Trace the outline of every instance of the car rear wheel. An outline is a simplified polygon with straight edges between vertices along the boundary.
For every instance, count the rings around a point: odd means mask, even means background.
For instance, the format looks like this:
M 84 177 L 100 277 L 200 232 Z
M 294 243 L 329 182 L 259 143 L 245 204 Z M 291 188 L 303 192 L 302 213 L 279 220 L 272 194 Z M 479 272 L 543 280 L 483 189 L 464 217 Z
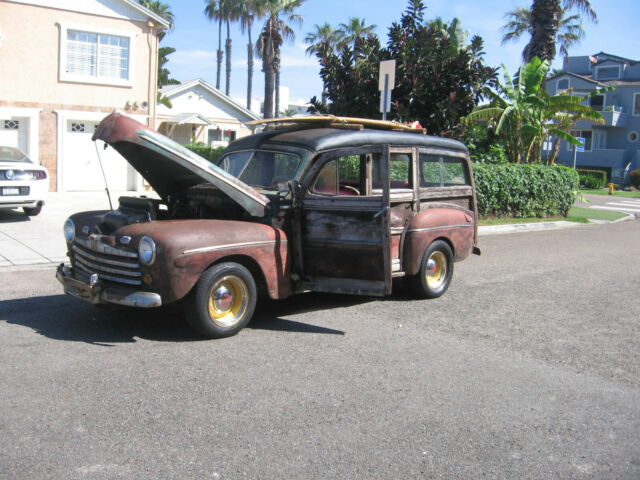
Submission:
M 254 312 L 256 303 L 257 293 L 255 282 L 250 272 L 243 266 L 236 263 L 228 262 L 215 265 L 204 272 L 187 298 L 185 305 L 186 318 L 190 325 L 199 333 L 210 338 L 220 338 L 234 335 L 248 324 Z
M 26 216 L 36 216 L 40 213 L 42 209 L 42 205 L 39 205 L 35 207 L 23 207 L 23 210 Z
M 449 245 L 444 240 L 437 240 L 428 247 L 423 256 L 420 269 L 418 273 L 410 278 L 412 289 L 416 295 L 422 298 L 436 298 L 445 293 L 449 286 L 453 275 L 453 253 Z

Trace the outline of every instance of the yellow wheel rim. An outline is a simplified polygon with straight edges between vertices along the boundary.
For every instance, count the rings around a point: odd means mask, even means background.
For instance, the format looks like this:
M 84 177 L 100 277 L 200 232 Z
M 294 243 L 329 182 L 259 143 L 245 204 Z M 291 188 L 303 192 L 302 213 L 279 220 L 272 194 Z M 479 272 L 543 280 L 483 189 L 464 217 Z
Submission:
M 435 290 L 441 288 L 445 281 L 447 274 L 447 259 L 443 252 L 439 251 L 434 251 L 429 257 L 427 263 L 425 277 L 426 275 L 426 283 L 430 289 Z
M 247 285 L 241 278 L 234 275 L 228 275 L 217 280 L 211 290 L 208 305 L 209 314 L 212 322 L 221 327 L 228 328 L 240 322 L 246 313 L 248 305 L 249 293 Z

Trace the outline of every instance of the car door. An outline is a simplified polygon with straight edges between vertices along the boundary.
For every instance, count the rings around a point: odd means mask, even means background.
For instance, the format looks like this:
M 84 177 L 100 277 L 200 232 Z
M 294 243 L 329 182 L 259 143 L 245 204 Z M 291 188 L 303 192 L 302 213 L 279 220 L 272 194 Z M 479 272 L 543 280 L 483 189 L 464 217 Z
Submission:
M 304 290 L 381 296 L 391 292 L 389 208 L 389 148 L 385 146 L 334 150 L 320 155 L 304 179 L 299 192 L 294 223 L 296 241 L 295 250 L 299 289 Z M 371 180 L 372 164 L 378 162 L 376 169 L 381 172 L 382 184 L 373 188 Z

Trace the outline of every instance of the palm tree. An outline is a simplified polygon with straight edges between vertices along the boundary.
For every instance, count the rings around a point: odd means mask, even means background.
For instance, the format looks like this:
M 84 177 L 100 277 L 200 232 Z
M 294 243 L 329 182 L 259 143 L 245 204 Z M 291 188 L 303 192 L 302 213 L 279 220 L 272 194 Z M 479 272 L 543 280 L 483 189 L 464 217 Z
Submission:
M 559 29 L 560 29 L 563 12 L 570 11 L 575 8 L 579 10 L 594 22 L 597 22 L 597 16 L 590 3 L 589 0 L 533 0 L 531 8 L 531 38 L 524 51 L 524 57 L 528 62 L 535 57 L 551 62 L 555 58 L 556 52 L 556 43 Z
M 301 16 L 294 13 L 295 9 L 301 6 L 306 0 L 264 0 L 265 14 L 266 20 L 256 46 L 257 55 L 262 59 L 263 69 L 265 76 L 264 118 L 271 118 L 279 116 L 279 84 L 280 62 L 280 47 L 285 40 L 291 40 L 296 37 L 292 28 L 280 16 L 285 15 L 289 23 L 301 24 L 303 20 Z M 274 108 L 274 90 L 275 92 L 275 111 Z
M 313 54 L 320 57 L 326 56 L 327 52 L 332 53 L 336 53 L 339 47 L 344 42 L 345 32 L 341 29 L 334 29 L 328 22 L 321 25 L 314 25 L 315 31 L 307 34 L 304 41 L 311 46 L 306 48 L 306 53 L 310 55 Z
M 243 32 L 246 30 L 248 34 L 247 55 L 247 64 L 248 68 L 247 81 L 247 109 L 251 110 L 252 94 L 252 84 L 254 64 L 254 46 L 252 42 L 251 30 L 255 19 L 261 19 L 265 13 L 264 0 L 240 0 L 240 17 L 241 28 Z
M 581 24 L 582 19 L 581 15 L 577 14 L 567 16 L 567 8 L 563 8 L 560 15 L 559 26 L 556 37 L 556 43 L 559 47 L 559 52 L 565 59 L 568 55 L 568 49 L 572 46 L 579 43 L 584 36 L 585 32 Z M 501 43 L 503 45 L 511 41 L 516 41 L 525 33 L 533 34 L 532 15 L 531 10 L 520 7 L 506 14 L 505 18 L 509 21 L 502 27 L 503 35 Z M 524 55 L 523 51 L 523 60 L 525 60 Z
M 376 26 L 377 25 L 366 25 L 365 19 L 361 19 L 357 17 L 351 17 L 347 23 L 341 23 L 339 26 L 344 33 L 344 42 L 352 43 L 354 57 L 356 61 L 361 57 L 361 44 L 363 39 L 367 37 L 371 37 Z
M 205 0 L 205 6 L 204 13 L 210 21 L 218 20 L 218 35 L 219 39 L 217 52 L 216 89 L 220 89 L 221 72 L 223 59 L 222 42 L 222 25 L 225 18 L 224 0 Z
M 335 29 L 327 22 L 322 25 L 314 25 L 315 31 L 308 33 L 305 39 L 305 43 L 309 44 L 305 52 L 310 55 L 313 54 L 318 58 L 321 64 L 325 61 L 329 54 L 336 54 L 339 47 L 344 41 L 345 34 L 343 30 L 339 29 Z M 327 94 L 326 87 L 323 82 L 322 99 L 322 104 L 326 106 L 327 102 Z

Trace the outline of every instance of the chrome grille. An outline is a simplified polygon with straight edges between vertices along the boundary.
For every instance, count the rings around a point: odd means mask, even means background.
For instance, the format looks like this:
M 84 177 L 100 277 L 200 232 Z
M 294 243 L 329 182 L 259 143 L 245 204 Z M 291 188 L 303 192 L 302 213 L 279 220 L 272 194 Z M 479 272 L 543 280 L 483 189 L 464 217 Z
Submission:
M 88 239 L 76 238 L 71 247 L 72 260 L 75 267 L 80 271 L 89 275 L 95 272 L 101 279 L 129 285 L 142 285 L 141 279 L 142 275 L 137 253 L 116 248 L 105 244 L 101 242 L 99 237 Z

